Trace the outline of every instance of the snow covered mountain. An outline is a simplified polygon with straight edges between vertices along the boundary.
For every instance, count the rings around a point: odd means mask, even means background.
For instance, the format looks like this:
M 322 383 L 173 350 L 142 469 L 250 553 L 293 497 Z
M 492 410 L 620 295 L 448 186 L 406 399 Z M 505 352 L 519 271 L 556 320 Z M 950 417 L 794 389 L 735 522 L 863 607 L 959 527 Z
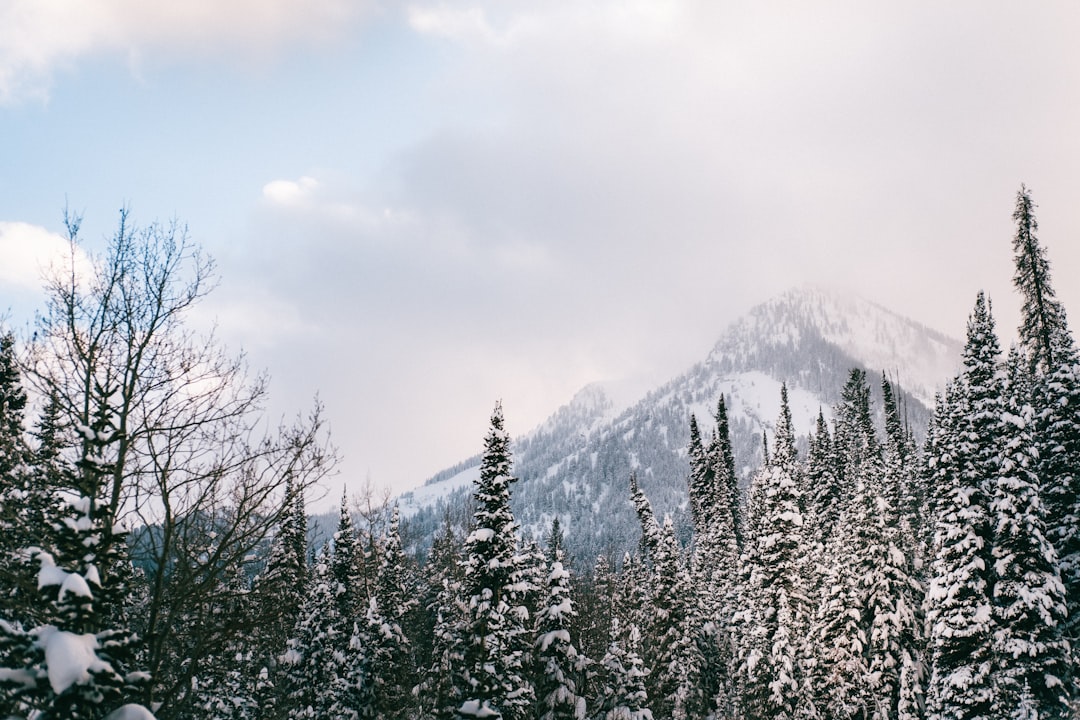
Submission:
M 795 289 L 755 308 L 729 327 L 706 358 L 678 377 L 632 402 L 617 404 L 601 383 L 588 386 L 537 428 L 514 443 L 515 474 L 521 479 L 514 489 L 514 511 L 525 532 L 540 538 L 556 514 L 564 527 L 570 552 L 582 558 L 632 549 L 640 534 L 629 498 L 628 477 L 634 471 L 659 514 L 671 513 L 678 527 L 685 528 L 687 453 L 690 414 L 696 415 L 704 437 L 711 433 L 718 396 L 725 395 L 737 466 L 743 483 L 760 463 L 762 431 L 770 433 L 779 410 L 780 384 L 787 381 L 796 432 L 809 433 L 820 408 L 828 416 L 852 367 L 865 368 L 875 391 L 883 371 L 901 388 L 902 408 L 918 436 L 925 430 L 934 394 L 958 368 L 961 343 L 861 298 L 814 288 Z M 464 523 L 470 515 L 468 504 L 473 480 L 478 476 L 478 456 L 436 475 L 426 485 L 399 497 L 406 537 L 423 546 L 448 512 L 453 522 Z

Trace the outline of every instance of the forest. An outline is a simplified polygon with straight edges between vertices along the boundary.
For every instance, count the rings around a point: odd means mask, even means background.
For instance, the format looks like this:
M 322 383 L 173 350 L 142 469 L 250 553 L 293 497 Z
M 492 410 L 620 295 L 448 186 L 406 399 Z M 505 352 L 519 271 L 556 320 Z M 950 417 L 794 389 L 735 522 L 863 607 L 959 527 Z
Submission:
M 766 720 L 1036 720 L 1079 716 L 1080 612 L 1080 355 L 1054 291 L 1030 192 L 1022 186 L 1014 209 L 1014 284 L 1023 304 L 1017 344 L 1002 349 L 989 298 L 978 292 L 968 321 L 961 368 L 939 394 L 924 443 L 915 441 L 889 380 L 852 367 L 829 423 L 822 413 L 800 453 L 784 386 L 779 416 L 748 488 L 739 482 L 724 396 L 710 419 L 689 418 L 688 528 L 657 515 L 632 473 L 624 482 L 642 530 L 636 553 L 572 558 L 557 519 L 541 544 L 523 536 L 511 508 L 513 451 L 500 404 L 493 411 L 466 526 L 447 518 L 425 558 L 404 551 L 394 506 L 354 508 L 343 498 L 338 527 L 327 543 L 309 543 L 305 497 L 332 469 L 335 458 L 317 405 L 290 424 L 274 425 L 265 418 L 266 379 L 185 324 L 189 310 L 215 286 L 214 266 L 177 224 L 131 227 L 124 212 L 107 251 L 85 276 L 75 268 L 80 220 L 69 217 L 70 266 L 50 276 L 46 306 L 26 339 L 4 333 L 0 348 L 0 717 L 43 720 L 242 719 Z M 871 385 L 880 383 L 882 408 L 873 408 Z

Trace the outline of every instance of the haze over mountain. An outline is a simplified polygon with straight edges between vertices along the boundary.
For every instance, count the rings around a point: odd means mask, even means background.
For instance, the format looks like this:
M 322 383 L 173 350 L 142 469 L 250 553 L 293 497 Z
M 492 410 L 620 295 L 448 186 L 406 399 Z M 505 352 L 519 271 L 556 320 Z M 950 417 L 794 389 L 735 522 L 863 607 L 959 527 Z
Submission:
M 515 475 L 520 479 L 513 491 L 515 516 L 526 534 L 541 537 L 555 515 L 561 519 L 571 552 L 586 559 L 602 552 L 620 553 L 635 546 L 640 531 L 629 500 L 628 479 L 633 471 L 660 514 L 671 513 L 678 527 L 688 529 L 684 520 L 690 415 L 696 415 L 704 437 L 710 435 L 720 393 L 725 397 L 738 472 L 744 485 L 761 460 L 763 432 L 770 435 L 779 410 L 781 384 L 787 382 L 796 432 L 805 438 L 821 410 L 828 419 L 851 368 L 864 368 L 877 394 L 883 371 L 899 389 L 904 416 L 918 438 L 924 434 L 934 394 L 957 369 L 962 343 L 859 297 L 808 286 L 792 290 L 757 307 L 727 328 L 708 356 L 668 383 L 636 397 L 598 382 L 585 387 L 541 425 L 513 443 Z M 433 477 L 426 484 L 397 498 L 406 521 L 402 533 L 421 549 L 448 514 L 455 523 L 466 522 L 472 485 L 479 472 L 479 457 L 471 457 Z

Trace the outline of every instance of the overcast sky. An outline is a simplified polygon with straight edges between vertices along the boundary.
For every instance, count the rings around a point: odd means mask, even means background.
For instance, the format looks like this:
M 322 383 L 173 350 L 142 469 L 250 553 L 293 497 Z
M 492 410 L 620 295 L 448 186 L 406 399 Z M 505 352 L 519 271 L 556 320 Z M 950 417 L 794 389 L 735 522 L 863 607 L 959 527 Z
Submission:
M 1017 311 L 1011 292 L 1011 211 L 1021 181 L 1032 188 L 1060 297 L 1080 318 L 1080 6 L 1073 2 L 760 2 L 625 0 L 464 1 L 220 0 L 150 3 L 133 0 L 0 0 L 0 304 L 19 327 L 37 305 L 38 263 L 57 239 L 65 204 L 82 213 L 88 245 L 100 247 L 125 203 L 138 223 L 179 218 L 220 264 L 221 286 L 205 303 L 226 340 L 272 374 L 273 412 L 292 415 L 320 393 L 344 460 L 324 505 L 338 498 L 342 481 L 405 489 L 480 449 L 492 405 L 501 398 L 513 434 L 527 432 L 590 381 L 633 376 L 665 381 L 704 356 L 729 321 L 768 297 L 805 282 L 844 287 L 958 337 L 979 288 L 989 291 L 1005 334 L 1011 335 Z

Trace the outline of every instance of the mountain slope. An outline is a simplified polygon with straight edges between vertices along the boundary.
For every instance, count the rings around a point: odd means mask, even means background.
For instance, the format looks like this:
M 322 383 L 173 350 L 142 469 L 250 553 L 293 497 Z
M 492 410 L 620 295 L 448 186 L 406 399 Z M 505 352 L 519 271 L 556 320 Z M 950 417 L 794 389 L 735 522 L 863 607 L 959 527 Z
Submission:
M 514 490 L 514 511 L 525 532 L 541 537 L 555 515 L 560 516 L 571 552 L 590 561 L 597 553 L 621 553 L 636 546 L 639 532 L 628 496 L 628 477 L 634 471 L 659 514 L 671 513 L 684 534 L 689 532 L 685 514 L 689 416 L 695 414 L 706 438 L 711 431 L 719 394 L 725 395 L 737 465 L 744 484 L 760 462 L 762 433 L 770 430 L 779 410 L 780 383 L 787 382 L 796 431 L 806 435 L 821 408 L 828 417 L 852 366 L 866 369 L 875 392 L 883 371 L 900 384 L 904 413 L 918 436 L 925 430 L 934 391 L 956 371 L 961 343 L 860 298 L 812 288 L 796 289 L 757 307 L 730 326 L 704 360 L 626 408 L 618 408 L 601 384 L 588 386 L 540 426 L 514 443 L 515 472 L 520 480 Z M 422 548 L 448 511 L 457 523 L 468 520 L 468 501 L 479 458 L 464 462 L 400 498 L 408 536 Z

